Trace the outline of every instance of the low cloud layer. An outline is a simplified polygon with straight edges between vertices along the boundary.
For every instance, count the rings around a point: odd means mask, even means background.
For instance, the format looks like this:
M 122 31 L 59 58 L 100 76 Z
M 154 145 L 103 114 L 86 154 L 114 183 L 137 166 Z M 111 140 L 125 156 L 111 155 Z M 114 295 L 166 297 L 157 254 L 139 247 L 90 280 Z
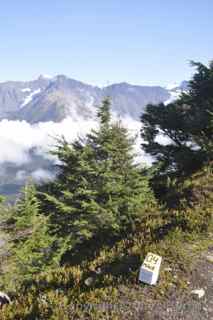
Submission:
M 29 154 L 29 150 L 36 147 L 38 154 L 45 156 L 43 157 L 52 158 L 47 152 L 52 148 L 55 143 L 55 138 L 59 136 L 64 135 L 67 140 L 71 141 L 76 138 L 80 135 L 84 135 L 92 128 L 96 127 L 98 125 L 93 121 L 83 121 L 75 122 L 70 118 L 68 118 L 63 121 L 59 123 L 49 122 L 32 125 L 24 121 L 14 121 L 2 120 L 0 123 L 0 163 L 3 163 L 7 161 L 19 165 L 24 164 L 30 161 Z
M 53 175 L 50 171 L 40 168 L 38 168 L 38 169 L 32 172 L 31 175 L 34 180 L 38 182 L 52 180 L 54 177 L 54 173 Z
M 30 161 L 29 149 L 35 148 L 38 155 L 42 155 L 44 158 L 53 159 L 49 152 L 55 144 L 55 138 L 63 135 L 68 141 L 72 141 L 80 136 L 85 136 L 93 127 L 93 129 L 97 128 L 97 121 L 93 120 L 84 120 L 74 121 L 70 118 L 67 118 L 59 123 L 50 122 L 40 123 L 33 125 L 30 124 L 25 121 L 12 121 L 4 120 L 0 121 L 0 164 L 6 162 L 10 162 L 15 165 L 24 165 Z M 147 164 L 151 164 L 151 158 L 143 153 L 140 146 L 141 145 L 140 132 L 141 124 L 140 122 L 127 117 L 127 118 L 122 119 L 122 123 L 128 128 L 131 135 L 137 136 L 135 150 L 141 160 Z M 42 171 L 38 171 L 33 174 L 37 180 L 39 176 L 49 176 L 49 173 Z M 16 179 L 22 179 L 24 175 L 24 172 L 18 172 Z

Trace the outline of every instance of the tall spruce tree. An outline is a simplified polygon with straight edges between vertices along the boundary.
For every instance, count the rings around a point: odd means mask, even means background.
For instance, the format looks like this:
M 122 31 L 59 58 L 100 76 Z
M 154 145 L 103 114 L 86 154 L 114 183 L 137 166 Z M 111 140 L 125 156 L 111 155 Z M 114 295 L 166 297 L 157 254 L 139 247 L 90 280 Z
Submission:
M 68 245 L 66 249 L 72 249 L 77 244 L 97 236 L 106 235 L 110 236 L 117 235 L 128 230 L 132 230 L 137 222 L 150 205 L 155 202 L 153 195 L 149 188 L 147 178 L 141 175 L 140 168 L 134 163 L 133 144 L 133 140 L 129 138 L 127 130 L 119 122 L 115 123 L 111 122 L 109 99 L 105 99 L 98 111 L 99 129 L 88 134 L 84 141 L 79 140 L 71 144 L 64 139 L 59 140 L 56 150 L 54 152 L 58 157 L 61 163 L 59 166 L 59 173 L 55 181 L 48 186 L 47 191 L 42 195 L 45 208 L 50 214 L 51 221 L 53 232 L 67 240 Z
M 8 271 L 1 277 L 5 278 L 5 282 L 10 281 L 12 283 L 7 283 L 7 287 L 17 287 L 23 280 L 31 279 L 32 275 L 47 270 L 52 267 L 59 265 L 61 254 L 62 246 L 59 246 L 58 239 L 49 233 L 49 218 L 41 214 L 40 209 L 40 204 L 36 196 L 36 188 L 30 183 L 24 187 L 21 197 L 11 211 L 11 215 L 5 219 L 4 228 L 8 236 L 9 246 Z

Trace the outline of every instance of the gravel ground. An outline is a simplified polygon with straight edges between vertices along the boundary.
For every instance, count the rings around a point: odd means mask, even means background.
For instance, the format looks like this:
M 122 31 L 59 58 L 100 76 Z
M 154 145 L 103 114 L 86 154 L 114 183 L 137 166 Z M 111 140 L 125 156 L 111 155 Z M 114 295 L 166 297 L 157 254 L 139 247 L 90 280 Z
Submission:
M 136 320 L 213 320 L 213 247 L 206 252 L 203 252 L 196 261 L 191 271 L 187 277 L 188 284 L 186 290 L 177 290 L 174 286 L 169 292 L 166 299 L 156 299 L 153 294 L 155 291 L 155 287 L 149 286 L 144 286 L 142 289 L 140 286 L 130 289 L 127 293 L 124 286 L 123 290 L 126 293 L 122 294 L 122 286 L 120 289 L 121 296 L 117 305 L 107 306 L 107 308 L 110 307 L 116 311 L 120 310 L 118 318 L 113 318 L 111 313 L 106 310 L 106 317 L 103 319 Z M 197 294 L 192 294 L 192 290 L 200 290 L 205 294 L 199 298 Z M 133 303 L 127 299 L 133 295 L 141 298 L 135 298 Z
M 189 284 L 188 290 L 184 293 L 174 292 L 170 295 L 166 301 L 156 302 L 152 300 L 148 302 L 140 304 L 138 302 L 138 309 L 135 315 L 125 319 L 162 320 L 213 320 L 213 247 L 208 250 L 209 251 L 202 254 L 196 263 L 190 275 L 188 280 Z M 202 288 L 205 292 L 204 296 L 199 299 L 198 295 L 193 295 L 191 290 L 197 290 Z

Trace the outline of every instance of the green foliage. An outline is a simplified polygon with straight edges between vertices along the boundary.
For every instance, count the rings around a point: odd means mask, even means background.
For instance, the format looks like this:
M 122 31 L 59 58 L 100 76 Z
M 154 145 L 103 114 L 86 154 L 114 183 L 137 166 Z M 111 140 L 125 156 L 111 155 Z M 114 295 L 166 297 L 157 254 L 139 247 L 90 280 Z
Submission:
M 107 98 L 103 100 L 102 104 L 99 109 L 97 115 L 100 121 L 100 125 L 103 126 L 109 127 L 108 126 L 110 122 L 111 117 L 110 112 L 110 102 L 109 98 Z
M 149 186 L 147 177 L 142 175 L 140 169 L 134 162 L 134 155 L 132 151 L 133 140 L 129 138 L 127 130 L 119 123 L 111 123 L 109 110 L 110 104 L 108 100 L 105 100 L 99 110 L 98 115 L 100 126 L 97 131 L 93 131 L 88 135 L 84 141 L 80 140 L 70 144 L 64 139 L 58 140 L 58 144 L 54 154 L 57 155 L 61 163 L 59 166 L 59 174 L 54 182 L 46 186 L 46 192 L 41 195 L 44 210 L 50 213 L 50 219 L 53 233 L 58 236 L 63 237 L 67 242 L 67 249 L 72 249 L 78 244 L 96 237 L 102 238 L 108 236 L 112 237 L 134 229 L 149 206 L 156 205 L 155 200 Z
M 92 254 L 78 265 L 73 256 L 72 265 L 48 269 L 38 274 L 34 274 L 26 280 L 16 294 L 12 305 L 4 307 L 0 312 L 0 318 L 4 320 L 17 319 L 23 320 L 32 319 L 89 319 L 106 319 L 107 315 L 111 319 L 120 319 L 124 314 L 124 306 L 128 317 L 128 312 L 135 314 L 133 307 L 135 301 L 144 301 L 144 293 L 146 298 L 153 296 L 157 299 L 166 298 L 172 290 L 187 290 L 187 275 L 190 270 L 193 259 L 202 250 L 206 250 L 212 243 L 212 238 L 208 238 L 208 231 L 212 231 L 212 218 L 206 212 L 212 213 L 213 207 L 212 195 L 213 177 L 212 166 L 209 165 L 180 184 L 176 181 L 176 188 L 180 195 L 178 208 L 171 211 L 161 210 L 154 205 L 146 208 L 143 217 L 137 225 L 135 230 L 112 244 L 105 244 L 99 248 L 98 243 L 94 243 L 92 248 L 88 248 L 88 243 L 85 244 L 85 251 L 91 249 Z M 137 283 L 138 271 L 146 253 L 151 251 L 163 255 L 163 265 L 161 269 L 160 280 L 157 286 L 145 290 L 143 285 Z M 118 308 L 103 310 L 96 306 L 104 305 L 111 306 L 122 305 L 122 311 Z M 88 278 L 92 279 L 90 286 L 85 283 Z M 164 266 L 169 266 L 172 271 L 165 271 Z M 172 224 L 172 228 L 165 229 Z
M 190 271 L 192 261 L 194 256 L 212 244 L 212 238 L 208 240 L 207 233 L 203 233 L 203 240 L 200 231 L 205 232 L 199 226 L 201 221 L 199 217 L 195 225 L 193 224 L 196 228 L 192 230 L 191 221 L 187 228 L 182 228 L 181 224 L 177 225 L 162 237 L 157 236 L 159 230 L 173 221 L 176 212 L 157 212 L 154 206 L 143 215 L 141 223 L 137 225 L 136 230 L 124 238 L 117 241 L 112 245 L 106 245 L 97 250 L 98 245 L 94 246 L 92 259 L 86 259 L 79 265 L 74 262 L 74 266 L 65 266 L 46 271 L 34 276 L 24 283 L 12 305 L 5 308 L 0 312 L 0 316 L 2 320 L 23 319 L 76 319 L 117 319 L 128 318 L 128 311 L 135 315 L 136 310 L 132 309 L 135 301 L 143 301 L 154 296 L 155 301 L 165 298 L 174 290 L 187 290 L 187 275 Z M 182 196 L 189 200 L 182 204 L 181 210 L 185 209 L 183 218 L 196 217 L 197 205 L 203 212 L 207 207 L 212 213 L 212 181 L 213 177 L 212 168 L 207 167 L 193 176 L 190 180 L 186 180 L 181 187 Z M 163 256 L 163 264 L 161 269 L 160 280 L 156 287 L 145 287 L 137 282 L 139 268 L 145 256 L 149 251 L 158 253 Z M 97 308 L 102 305 L 112 306 L 112 310 L 108 309 L 104 310 Z M 92 278 L 91 284 L 86 286 L 86 279 Z M 172 271 L 165 271 L 168 265 Z M 116 306 L 122 305 L 122 310 Z M 124 307 L 126 313 L 124 317 Z
M 0 204 L 4 202 L 5 199 L 6 198 L 0 195 Z
M 212 141 L 213 131 L 213 65 L 205 66 L 199 63 L 193 63 L 197 70 L 192 80 L 189 84 L 189 92 L 184 94 L 176 101 L 166 106 L 162 103 L 157 106 L 153 105 L 148 105 L 146 111 L 141 117 L 142 125 L 141 135 L 145 142 L 142 144 L 145 151 L 149 153 L 156 158 L 160 168 L 159 175 L 175 172 L 179 176 L 189 174 L 201 166 L 205 162 L 211 161 L 213 157 Z M 166 145 L 155 139 L 161 134 L 169 139 Z
M 2 278 L 2 283 L 6 284 L 7 288 L 13 289 L 18 287 L 24 280 L 31 278 L 33 274 L 46 270 L 50 267 L 56 266 L 59 264 L 60 254 L 56 247 L 57 239 L 49 234 L 49 223 L 48 218 L 40 214 L 39 203 L 36 197 L 35 187 L 31 184 L 27 184 L 24 189 L 22 196 L 12 212 L 12 215 L 7 217 L 5 229 L 10 236 L 9 247 L 9 257 L 7 263 L 7 267 Z
M 212 227 L 213 219 L 213 214 L 212 216 L 213 208 L 213 171 L 212 162 L 208 166 L 204 167 L 202 171 L 197 172 L 190 177 L 184 180 L 184 182 L 177 184 L 176 189 L 176 196 L 178 193 L 178 201 L 177 210 L 174 211 L 175 220 L 177 224 L 184 232 L 193 233 L 193 232 L 198 233 L 206 232 Z

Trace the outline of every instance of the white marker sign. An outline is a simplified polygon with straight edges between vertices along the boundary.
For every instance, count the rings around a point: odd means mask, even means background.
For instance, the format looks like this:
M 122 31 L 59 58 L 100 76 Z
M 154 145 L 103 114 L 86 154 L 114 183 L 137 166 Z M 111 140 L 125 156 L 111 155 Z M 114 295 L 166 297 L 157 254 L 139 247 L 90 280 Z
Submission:
M 152 253 L 148 253 L 140 269 L 139 280 L 140 281 L 151 285 L 155 285 L 158 279 L 162 257 L 158 255 Z

